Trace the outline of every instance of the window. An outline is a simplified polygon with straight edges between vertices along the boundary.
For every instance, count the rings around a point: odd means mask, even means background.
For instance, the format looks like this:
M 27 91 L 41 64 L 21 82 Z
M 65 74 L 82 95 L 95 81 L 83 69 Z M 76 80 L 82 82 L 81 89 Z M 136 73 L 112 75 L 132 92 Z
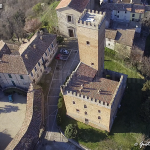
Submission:
M 34 70 L 37 71 L 37 68 L 35 66 Z
M 118 12 L 119 14 L 119 11 Z
M 67 17 L 68 22 L 72 22 L 72 18 L 69 14 Z
M 134 21 L 134 18 L 132 18 L 132 21 Z
M 127 13 L 126 10 L 125 13 Z
M 87 108 L 87 105 L 84 105 L 84 108 Z
M 132 14 L 132 17 L 135 17 L 135 14 Z
M 24 79 L 22 75 L 20 75 L 20 79 Z
M 74 37 L 74 29 L 68 29 L 69 37 Z
M 87 115 L 87 112 L 85 112 L 85 115 Z
M 12 78 L 11 74 L 8 74 L 9 78 Z
M 75 101 L 73 101 L 73 104 L 75 104 Z
M 39 67 L 40 66 L 40 62 L 38 62 Z
M 91 65 L 94 65 L 94 63 L 91 63 Z
M 39 70 L 42 72 L 42 69 Z
M 54 46 L 52 43 L 51 45 L 52 49 Z
M 101 113 L 100 109 L 99 111 L 98 109 L 98 113 Z
M 85 123 L 88 124 L 89 120 L 85 118 Z
M 98 119 L 101 119 L 100 115 L 99 117 L 98 115 Z
M 48 48 L 49 53 L 51 51 L 49 47 Z
M 77 110 L 75 111 L 79 113 L 80 112 L 79 109 L 75 109 Z
M 31 76 L 33 76 L 33 73 L 31 71 Z
M 119 16 L 116 17 L 119 18 Z
M 108 43 L 108 46 L 110 46 L 110 43 Z
M 44 63 L 44 58 L 42 56 L 42 60 Z
M 88 41 L 85 42 L 87 43 L 85 44 L 90 45 L 90 42 Z
M 47 55 L 47 53 L 45 52 L 46 57 Z

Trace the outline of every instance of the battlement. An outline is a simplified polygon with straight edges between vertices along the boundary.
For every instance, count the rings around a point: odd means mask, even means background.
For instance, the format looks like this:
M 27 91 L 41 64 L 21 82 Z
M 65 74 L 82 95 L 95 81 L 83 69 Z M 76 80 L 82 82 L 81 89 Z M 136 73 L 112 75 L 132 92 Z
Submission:
M 63 94 L 64 95 L 72 95 L 73 97 L 77 97 L 81 99 L 86 101 L 90 101 L 91 103 L 95 103 L 95 104 L 106 108 L 111 109 L 111 107 L 113 104 L 115 100 L 117 94 L 120 89 L 124 83 L 124 77 L 125 76 L 121 75 L 120 80 L 118 84 L 114 93 L 113 94 L 112 101 L 111 99 L 110 103 L 108 103 L 104 101 L 103 101 L 93 98 L 87 96 L 82 94 L 79 92 L 72 91 L 66 90 L 66 88 L 70 82 L 72 77 L 75 72 L 75 70 L 70 76 L 70 77 L 66 83 L 65 85 L 61 86 L 61 91 Z
M 82 26 L 92 28 L 99 29 L 101 25 L 105 19 L 106 12 L 105 14 L 105 12 L 101 12 L 100 10 L 100 12 L 88 9 L 89 10 L 85 9 L 84 10 L 81 15 L 77 21 L 77 25 L 80 26 Z

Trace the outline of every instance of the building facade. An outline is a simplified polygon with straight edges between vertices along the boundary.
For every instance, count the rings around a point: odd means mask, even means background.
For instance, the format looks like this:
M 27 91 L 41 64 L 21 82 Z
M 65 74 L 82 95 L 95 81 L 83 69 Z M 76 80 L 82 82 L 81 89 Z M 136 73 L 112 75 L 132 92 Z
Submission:
M 84 10 L 77 22 L 77 29 L 79 48 L 80 62 L 77 67 L 72 73 L 69 78 L 65 84 L 61 86 L 61 91 L 63 95 L 66 108 L 67 112 L 67 115 L 77 120 L 90 125 L 96 128 L 104 130 L 110 132 L 113 123 L 117 112 L 118 107 L 120 107 L 120 102 L 125 88 L 127 76 L 119 73 L 111 72 L 113 71 L 104 70 L 104 52 L 105 30 L 105 13 L 100 12 L 88 10 Z M 111 76 L 108 80 L 107 76 Z
M 26 43 L 21 45 L 19 49 L 19 53 L 15 55 L 13 53 L 9 54 L 3 54 L 3 55 L 0 62 L 0 86 L 3 88 L 14 86 L 26 89 L 29 87 L 30 83 L 38 83 L 42 76 L 45 70 L 51 62 L 53 59 L 56 53 L 58 48 L 57 44 L 56 35 L 48 34 L 43 34 L 37 33 L 32 37 L 30 41 Z
M 92 8 L 93 10 L 94 6 L 94 1 L 92 0 L 62 0 L 56 8 L 57 15 L 58 19 L 58 24 L 60 33 L 64 36 L 67 37 L 77 37 L 77 35 L 76 30 L 77 32 L 76 25 L 76 19 L 79 18 L 80 14 L 85 8 L 89 9 Z

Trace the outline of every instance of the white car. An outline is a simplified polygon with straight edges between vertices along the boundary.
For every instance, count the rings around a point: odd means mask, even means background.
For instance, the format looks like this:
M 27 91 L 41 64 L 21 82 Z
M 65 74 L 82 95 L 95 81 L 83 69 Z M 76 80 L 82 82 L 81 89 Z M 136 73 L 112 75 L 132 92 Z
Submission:
M 69 51 L 64 49 L 62 49 L 61 48 L 60 53 L 67 55 L 69 54 Z

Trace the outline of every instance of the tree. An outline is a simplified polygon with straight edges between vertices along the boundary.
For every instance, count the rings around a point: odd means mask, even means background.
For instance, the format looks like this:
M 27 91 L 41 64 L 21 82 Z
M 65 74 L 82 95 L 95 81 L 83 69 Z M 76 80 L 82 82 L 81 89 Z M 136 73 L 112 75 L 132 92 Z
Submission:
M 35 18 L 30 20 L 29 20 L 25 22 L 25 25 L 24 30 L 28 32 L 35 32 L 39 27 L 40 29 L 41 23 L 37 18 Z
M 143 57 L 141 65 L 140 64 L 139 69 L 142 73 L 143 74 L 147 76 L 148 77 L 150 77 L 150 57 Z
M 77 137 L 77 125 L 73 124 L 68 124 L 70 125 L 66 126 L 65 135 L 67 138 L 72 139 Z

